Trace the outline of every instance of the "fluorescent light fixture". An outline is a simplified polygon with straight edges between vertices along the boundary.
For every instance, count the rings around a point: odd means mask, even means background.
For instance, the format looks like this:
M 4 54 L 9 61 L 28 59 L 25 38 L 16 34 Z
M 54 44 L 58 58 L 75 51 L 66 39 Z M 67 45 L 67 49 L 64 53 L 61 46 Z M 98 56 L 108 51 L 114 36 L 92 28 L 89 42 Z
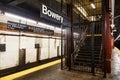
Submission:
M 54 28 L 57 30 L 61 31 L 61 28 Z
M 13 18 L 25 21 L 36 24 L 37 22 L 34 20 L 23 17 L 18 15 L 6 12 L 5 15 Z
M 35 24 L 37 24 L 37 21 L 27 18 L 14 14 L 6 12 L 5 15 L 9 17 L 14 18 L 20 20 L 21 20 Z M 56 28 L 53 26 L 49 25 L 48 25 L 44 23 L 40 22 L 38 22 L 38 25 L 42 26 L 52 29 Z M 57 28 L 56 29 L 61 31 L 61 28 Z
M 89 21 L 96 21 L 96 16 L 89 16 Z
M 37 21 L 29 19 L 27 19 L 27 23 L 28 22 L 32 23 L 37 24 Z
M 87 13 L 85 9 L 80 5 L 79 6 L 77 5 L 74 6 L 77 8 L 86 18 L 88 14 Z
M 17 15 L 9 13 L 6 12 L 5 15 L 9 17 L 11 17 L 17 19 L 23 20 L 26 21 L 27 19 Z
M 91 4 L 90 4 L 93 9 L 97 8 L 96 7 L 94 3 L 92 1 Z
M 41 26 L 47 27 L 45 28 L 50 28 L 54 29 L 56 27 L 49 25 L 45 24 L 41 22 L 39 22 L 37 23 Z
M 78 36 L 79 34 L 80 33 L 74 32 L 73 34 Z

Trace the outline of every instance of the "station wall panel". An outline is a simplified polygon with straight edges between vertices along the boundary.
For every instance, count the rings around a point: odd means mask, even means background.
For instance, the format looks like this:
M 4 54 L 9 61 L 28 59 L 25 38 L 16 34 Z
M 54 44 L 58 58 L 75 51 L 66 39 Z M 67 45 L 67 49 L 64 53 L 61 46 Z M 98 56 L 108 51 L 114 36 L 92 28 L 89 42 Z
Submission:
M 43 60 L 49 58 L 48 49 L 48 39 L 42 39 L 41 52 L 41 54 L 40 59 Z
M 35 43 L 35 38 L 27 37 L 21 37 L 20 41 L 21 39 L 20 44 L 20 48 L 23 49 L 21 48 L 26 49 L 26 63 L 29 63 L 37 61 L 36 60 L 36 56 Z
M 50 58 L 58 56 L 57 55 L 57 51 L 56 44 L 56 40 L 54 39 L 50 39 Z
M 42 60 L 50 58 L 57 57 L 57 48 L 59 45 L 59 56 L 61 53 L 61 41 L 57 39 L 55 41 L 55 39 L 39 38 L 27 37 L 19 36 L 21 37 L 17 36 L 10 36 L 6 35 L 8 36 L 3 35 L 1 36 L 0 34 L 0 44 L 4 43 L 5 45 L 6 43 L 6 51 L 4 52 L 0 52 L 0 70 L 1 70 L 17 66 L 19 65 L 19 50 L 21 49 L 25 49 L 26 51 L 25 64 L 29 63 L 36 62 L 37 58 L 37 49 L 35 48 L 35 44 L 40 44 L 40 60 Z M 51 28 L 47 26 L 43 26 L 36 23 L 28 22 L 26 18 L 26 20 L 21 20 L 17 18 L 11 17 L 6 15 L 2 15 L 2 17 L 0 14 L 0 22 L 6 24 L 3 26 L 2 24 L 2 27 L 7 27 L 7 21 L 11 21 L 20 23 L 38 27 L 45 28 L 49 29 L 54 30 L 57 35 L 53 36 L 55 37 L 53 38 L 58 38 L 56 37 L 55 36 L 61 35 L 60 34 L 60 30 L 56 28 Z M 17 35 L 22 34 L 32 36 L 49 37 L 48 36 L 39 34 L 34 34 L 22 32 L 18 33 L 20 32 L 10 31 L 3 30 L 1 31 L 0 32 L 0 33 L 9 34 L 13 34 Z M 1 24 L 0 26 L 1 28 Z
M 5 40 L 6 39 L 5 43 L 6 45 L 6 51 L 0 54 L 0 69 L 4 69 L 16 66 L 18 65 L 18 59 L 19 61 L 18 56 L 19 52 L 18 54 L 19 50 L 18 46 L 19 44 L 19 38 L 14 36 L 6 36 Z M 17 34 L 16 32 L 15 34 Z

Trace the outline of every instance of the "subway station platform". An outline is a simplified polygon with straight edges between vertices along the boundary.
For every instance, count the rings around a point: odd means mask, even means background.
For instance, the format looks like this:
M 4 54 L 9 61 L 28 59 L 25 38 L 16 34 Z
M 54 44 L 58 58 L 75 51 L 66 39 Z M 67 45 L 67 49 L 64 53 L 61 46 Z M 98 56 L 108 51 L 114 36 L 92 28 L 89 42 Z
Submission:
M 98 80 L 102 80 L 100 78 L 102 77 L 97 77 L 93 76 L 90 74 L 82 73 L 70 72 L 66 70 L 61 70 L 60 68 L 60 64 L 58 64 L 50 67 L 36 72 L 22 77 L 15 79 L 16 80 L 93 80 L 91 79 Z
M 53 61 L 39 66 L 29 69 L 16 73 L 0 78 L 0 80 L 113 80 L 109 78 L 103 79 L 103 76 L 99 74 L 97 74 L 94 76 L 90 73 L 81 72 L 71 71 L 73 70 L 69 71 L 67 69 L 65 70 L 61 70 L 60 65 L 60 60 L 55 60 L 57 61 Z
M 120 9 L 120 1 L 110 0 L 0 0 L 0 80 L 120 80 L 120 23 Z M 119 49 L 114 48 L 118 46 Z

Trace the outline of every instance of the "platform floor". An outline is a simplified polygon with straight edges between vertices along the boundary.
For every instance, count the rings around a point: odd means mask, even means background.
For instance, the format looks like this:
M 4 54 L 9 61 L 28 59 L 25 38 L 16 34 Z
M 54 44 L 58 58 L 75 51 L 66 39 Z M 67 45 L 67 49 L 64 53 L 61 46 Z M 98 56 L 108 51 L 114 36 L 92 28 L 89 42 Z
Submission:
M 95 76 L 94 76 L 90 73 L 71 71 L 66 70 L 68 69 L 61 70 L 60 67 L 61 67 L 60 62 L 62 60 L 58 60 L 54 61 L 44 64 L 37 66 L 33 68 L 30 68 L 30 69 L 19 72 L 0 78 L 0 80 L 120 80 L 120 50 L 113 49 L 112 54 L 112 59 L 111 63 L 112 67 L 111 75 L 108 75 L 106 79 L 103 79 L 103 75 L 98 74 Z
M 61 70 L 60 68 L 60 64 L 58 64 L 53 66 L 52 66 L 39 71 L 32 73 L 22 77 L 15 79 L 13 80 L 103 80 L 102 76 L 98 75 L 96 76 L 92 76 L 92 74 L 88 73 L 74 72 L 75 71 Z
M 103 79 L 103 75 L 98 74 L 95 76 L 94 76 L 90 73 L 72 71 L 68 71 L 67 69 L 62 70 L 60 69 L 61 65 L 60 64 L 60 60 L 57 60 L 55 61 L 41 65 L 30 69 L 19 72 L 6 76 L 5 76 L 1 78 L 0 79 L 1 80 L 112 80 L 114 79 L 106 78 L 108 79 Z
M 115 47 L 112 51 L 111 64 L 111 74 L 112 80 L 120 80 L 120 50 L 119 49 Z

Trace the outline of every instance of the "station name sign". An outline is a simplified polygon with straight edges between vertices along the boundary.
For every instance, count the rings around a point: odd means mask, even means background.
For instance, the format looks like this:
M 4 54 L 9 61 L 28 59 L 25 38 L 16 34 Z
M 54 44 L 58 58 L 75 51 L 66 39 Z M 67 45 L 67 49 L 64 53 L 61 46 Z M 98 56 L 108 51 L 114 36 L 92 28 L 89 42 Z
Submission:
M 49 8 L 47 6 L 43 4 L 42 5 L 42 13 L 47 16 L 52 18 L 60 22 L 61 23 L 63 23 L 63 17 Z
M 41 4 L 40 13 L 40 17 L 51 21 L 57 23 L 62 24 L 68 26 L 70 26 L 70 22 L 68 18 L 60 13 L 60 12 L 54 10 L 47 6 L 43 4 Z
M 54 31 L 52 30 L 47 29 L 34 26 L 23 24 L 10 21 L 8 21 L 7 24 L 7 29 L 13 30 L 17 30 L 25 32 L 32 32 L 36 33 L 41 34 L 54 35 Z

